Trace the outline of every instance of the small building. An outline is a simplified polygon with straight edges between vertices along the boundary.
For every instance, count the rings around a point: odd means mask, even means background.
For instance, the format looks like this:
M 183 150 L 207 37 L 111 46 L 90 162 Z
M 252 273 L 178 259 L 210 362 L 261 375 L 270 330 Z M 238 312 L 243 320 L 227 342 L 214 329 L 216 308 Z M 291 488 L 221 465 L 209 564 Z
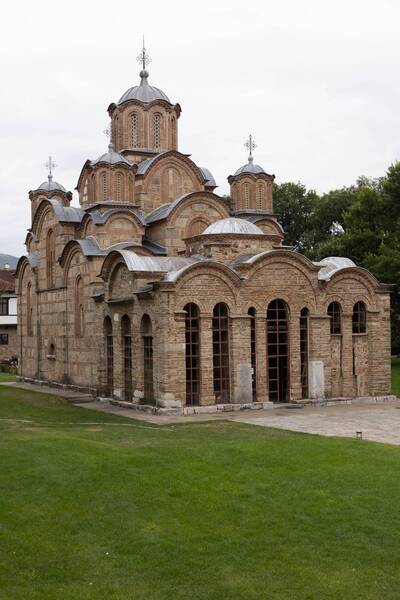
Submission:
M 217 185 L 210 171 L 179 151 L 178 124 L 182 108 L 158 88 L 149 84 L 145 51 L 139 85 L 133 86 L 107 108 L 111 119 L 111 139 L 108 151 L 84 163 L 77 184 L 79 206 L 71 206 L 72 194 L 53 179 L 51 160 L 48 179 L 29 193 L 32 222 L 26 241 L 27 254 L 18 264 L 20 376 L 25 379 L 73 386 L 134 404 L 154 404 L 165 409 L 232 403 L 287 402 L 310 398 L 384 396 L 390 392 L 390 304 L 388 288 L 347 258 L 329 257 L 316 264 L 284 244 L 284 233 L 273 210 L 273 175 L 253 161 L 253 139 L 248 139 L 249 160 L 229 177 L 231 206 L 215 192 Z
M 7 255 L 0 255 L 0 362 L 15 360 L 18 354 L 17 343 L 17 299 L 15 289 L 15 276 L 11 268 L 16 266 L 17 258 Z

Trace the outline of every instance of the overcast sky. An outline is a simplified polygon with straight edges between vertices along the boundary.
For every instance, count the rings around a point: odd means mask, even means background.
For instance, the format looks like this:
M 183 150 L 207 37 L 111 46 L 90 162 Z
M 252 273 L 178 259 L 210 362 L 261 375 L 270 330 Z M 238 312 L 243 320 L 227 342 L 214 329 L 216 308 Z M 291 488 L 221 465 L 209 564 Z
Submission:
M 107 123 L 106 107 L 139 81 L 139 66 L 136 60 L 145 33 L 147 50 L 152 58 L 149 83 L 162 88 L 173 102 L 180 102 L 183 111 L 179 123 L 179 150 L 191 154 L 195 162 L 212 170 L 222 195 L 228 191 L 226 177 L 248 160 L 243 144 L 251 131 L 257 144 L 255 160 L 280 181 L 298 181 L 321 192 L 354 182 L 359 175 L 381 176 L 392 161 L 400 160 L 400 2 L 396 0 L 338 0 L 331 2 L 318 0 L 188 1 L 82 0 L 22 1 L 2 3 L 0 47 L 1 112 L 0 252 L 24 254 L 23 240 L 31 219 L 28 192 L 46 179 L 45 161 L 50 153 L 58 165 L 55 178 L 68 189 L 73 190 L 84 161 L 104 153 L 107 141 L 103 133 Z

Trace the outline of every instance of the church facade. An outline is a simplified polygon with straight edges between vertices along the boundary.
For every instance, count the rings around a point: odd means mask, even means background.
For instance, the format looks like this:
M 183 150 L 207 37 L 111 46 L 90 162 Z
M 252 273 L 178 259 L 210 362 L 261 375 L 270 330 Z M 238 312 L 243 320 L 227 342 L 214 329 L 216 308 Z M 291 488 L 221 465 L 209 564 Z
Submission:
M 21 379 L 70 386 L 137 406 L 153 406 L 160 411 L 176 411 L 232 404 L 252 406 L 320 398 L 385 396 L 390 393 L 390 302 L 387 287 L 347 258 L 329 257 L 315 264 L 284 244 L 284 233 L 273 211 L 272 185 L 274 177 L 253 161 L 254 143 L 248 139 L 249 161 L 229 177 L 231 205 L 215 192 L 216 184 L 210 170 L 200 167 L 178 149 L 178 123 L 182 107 L 171 102 L 163 91 L 149 84 L 144 50 L 140 82 L 107 108 L 111 121 L 111 142 L 106 153 L 84 164 L 78 179 L 79 206 L 71 206 L 72 194 L 53 179 L 51 160 L 48 180 L 29 193 L 32 221 L 26 240 L 27 255 L 18 263 L 19 366 Z

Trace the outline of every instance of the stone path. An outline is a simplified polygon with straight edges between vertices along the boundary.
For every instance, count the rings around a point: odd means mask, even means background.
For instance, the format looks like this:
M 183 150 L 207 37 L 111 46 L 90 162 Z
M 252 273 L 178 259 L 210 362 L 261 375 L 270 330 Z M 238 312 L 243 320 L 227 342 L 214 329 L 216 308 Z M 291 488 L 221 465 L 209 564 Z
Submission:
M 248 424 L 282 429 L 325 436 L 356 437 L 356 432 L 361 430 L 363 439 L 391 444 L 400 445 L 400 400 L 374 404 L 363 404 L 339 405 L 320 407 L 308 407 L 301 409 L 292 409 L 276 408 L 272 410 L 246 411 L 231 413 L 215 413 L 184 416 L 158 416 L 113 406 L 108 403 L 95 401 L 82 403 L 77 403 L 79 394 L 70 393 L 52 388 L 38 388 L 30 385 L 5 383 L 3 384 L 63 396 L 70 395 L 76 397 L 69 400 L 84 408 L 126 417 L 159 425 L 169 425 L 175 423 L 182 423 L 221 420 L 228 420 Z
M 255 425 L 289 430 L 326 436 L 356 437 L 356 431 L 361 431 L 363 439 L 391 444 L 400 445 L 400 401 L 394 401 L 380 404 L 368 405 L 359 404 L 340 406 L 333 406 L 298 409 L 277 409 L 269 411 L 267 415 L 241 415 L 234 421 Z

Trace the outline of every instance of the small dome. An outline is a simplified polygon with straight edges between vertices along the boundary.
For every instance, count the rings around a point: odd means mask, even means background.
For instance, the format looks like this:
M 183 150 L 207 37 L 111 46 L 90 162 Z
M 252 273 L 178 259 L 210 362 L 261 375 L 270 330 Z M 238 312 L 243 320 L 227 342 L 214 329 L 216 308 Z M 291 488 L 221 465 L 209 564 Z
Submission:
M 230 217 L 216 221 L 207 227 L 202 234 L 203 235 L 230 234 L 253 235 L 263 235 L 263 231 L 256 225 L 248 221 L 243 219 Z
M 161 100 L 171 103 L 167 95 L 163 91 L 158 88 L 148 84 L 148 78 L 149 74 L 146 70 L 142 70 L 140 74 L 141 80 L 140 84 L 129 89 L 122 95 L 118 102 L 119 105 L 130 100 L 136 100 L 145 103 L 149 103 L 157 100 Z
M 54 182 L 50 176 L 49 175 L 48 181 L 43 182 L 38 188 L 39 190 L 48 191 L 59 191 L 66 192 L 66 190 L 62 185 L 55 181 Z
M 112 143 L 109 146 L 108 152 L 102 155 L 98 158 L 92 162 L 92 166 L 101 163 L 105 163 L 113 165 L 115 164 L 122 163 L 132 166 L 130 162 L 123 156 L 114 150 Z
M 235 176 L 245 173 L 254 174 L 266 174 L 265 170 L 260 166 L 256 164 L 254 164 L 252 157 L 249 157 L 249 162 L 241 167 L 235 172 Z

